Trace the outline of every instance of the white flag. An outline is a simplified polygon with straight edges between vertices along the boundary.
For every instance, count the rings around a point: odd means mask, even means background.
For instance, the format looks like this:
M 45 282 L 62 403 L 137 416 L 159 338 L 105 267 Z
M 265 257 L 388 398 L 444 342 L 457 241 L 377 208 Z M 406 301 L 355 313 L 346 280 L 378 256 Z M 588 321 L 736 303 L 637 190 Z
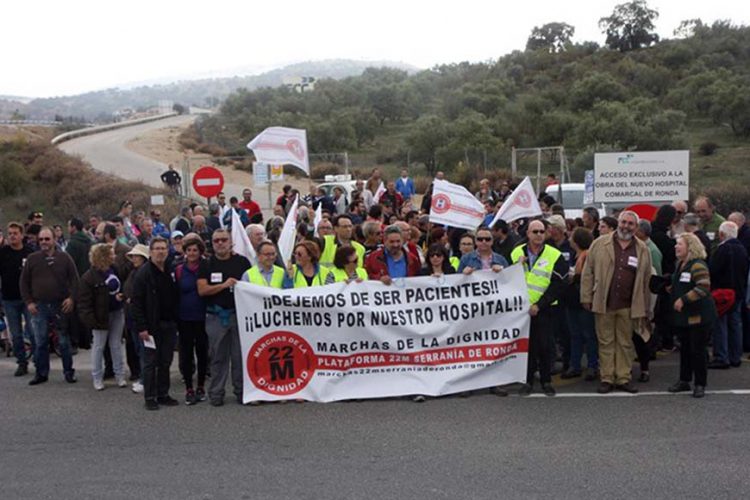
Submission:
M 379 202 L 380 198 L 386 191 L 386 190 L 382 181 L 381 181 L 376 191 L 373 196 L 373 200 L 374 204 L 380 203 Z
M 253 266 L 257 265 L 257 256 L 255 250 L 250 242 L 249 238 L 235 209 L 231 208 L 232 215 L 231 230 L 232 245 L 234 253 L 240 255 L 244 256 L 250 261 Z
M 527 176 L 509 196 L 498 211 L 490 226 L 493 227 L 496 222 L 501 219 L 507 222 L 511 222 L 518 219 L 526 217 L 533 217 L 542 215 L 542 211 L 539 204 L 529 177 Z
M 273 164 L 290 164 L 296 166 L 309 175 L 309 165 L 306 130 L 281 127 L 268 127 L 248 143 L 247 147 L 252 150 L 258 161 Z
M 322 220 L 322 203 L 319 203 L 314 215 L 314 236 L 318 237 L 318 227 L 320 223 Z
M 287 216 L 278 241 L 278 247 L 282 257 L 285 267 L 291 260 L 296 238 L 296 232 L 299 196 L 298 194 Z
M 486 215 L 484 205 L 463 186 L 446 181 L 438 179 L 434 180 L 429 221 L 436 224 L 472 230 L 476 229 L 482 222 Z

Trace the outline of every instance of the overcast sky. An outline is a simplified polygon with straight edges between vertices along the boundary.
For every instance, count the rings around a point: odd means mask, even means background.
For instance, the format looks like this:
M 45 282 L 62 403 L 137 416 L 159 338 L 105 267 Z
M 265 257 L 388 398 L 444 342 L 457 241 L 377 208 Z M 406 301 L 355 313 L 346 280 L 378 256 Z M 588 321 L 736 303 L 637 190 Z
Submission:
M 517 49 L 522 50 L 533 27 L 558 20 L 575 26 L 575 41 L 593 40 L 603 45 L 604 37 L 597 25 L 599 18 L 610 15 L 618 0 L 537 0 L 518 2 L 465 0 L 421 2 L 405 0 L 381 0 L 374 2 L 323 0 L 313 1 L 131 0 L 127 2 L 26 0 L 3 2 L 0 35 L 0 95 L 37 96 L 69 95 L 139 81 L 196 76 L 212 71 L 243 67 L 273 68 L 300 61 L 336 58 L 403 61 L 424 69 L 438 63 L 491 60 Z M 713 0 L 709 2 L 686 2 L 682 0 L 650 0 L 649 6 L 658 10 L 657 33 L 668 38 L 683 19 L 698 18 L 710 23 L 717 19 L 728 19 L 737 24 L 750 24 L 750 10 L 737 0 Z

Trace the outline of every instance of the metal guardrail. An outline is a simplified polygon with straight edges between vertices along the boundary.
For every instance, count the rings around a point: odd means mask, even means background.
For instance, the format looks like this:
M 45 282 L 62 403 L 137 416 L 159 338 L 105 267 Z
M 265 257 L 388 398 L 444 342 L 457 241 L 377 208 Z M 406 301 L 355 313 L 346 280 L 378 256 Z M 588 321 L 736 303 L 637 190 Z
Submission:
M 0 120 L 0 125 L 31 125 L 54 126 L 63 126 L 67 123 L 59 121 L 38 120 Z M 95 124 L 87 123 L 85 124 L 80 124 L 86 127 L 91 127 Z
M 64 133 L 54 137 L 50 142 L 54 145 L 75 138 L 102 132 L 150 122 L 171 117 L 178 116 L 178 113 L 174 112 L 165 114 L 152 116 L 135 120 L 119 122 L 110 124 L 79 129 Z

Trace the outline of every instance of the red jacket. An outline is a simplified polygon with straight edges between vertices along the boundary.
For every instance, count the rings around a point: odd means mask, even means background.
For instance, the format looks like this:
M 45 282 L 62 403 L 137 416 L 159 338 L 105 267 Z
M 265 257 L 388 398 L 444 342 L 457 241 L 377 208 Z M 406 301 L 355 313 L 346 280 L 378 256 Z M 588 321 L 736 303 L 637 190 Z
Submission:
M 243 201 L 238 202 L 240 207 L 246 210 L 249 219 L 250 218 L 257 213 L 262 212 L 258 203 L 252 200 L 248 202 Z
M 384 248 L 379 248 L 368 255 L 364 265 L 370 279 L 377 280 L 384 276 L 389 275 Z M 403 252 L 407 259 L 407 276 L 411 277 L 420 275 L 421 265 L 419 258 L 405 249 Z

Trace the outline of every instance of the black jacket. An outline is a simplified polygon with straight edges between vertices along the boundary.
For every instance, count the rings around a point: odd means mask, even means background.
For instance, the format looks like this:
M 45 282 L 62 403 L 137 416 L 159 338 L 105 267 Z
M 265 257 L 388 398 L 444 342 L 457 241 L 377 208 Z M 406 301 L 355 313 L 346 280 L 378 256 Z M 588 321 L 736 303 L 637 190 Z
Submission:
M 161 271 L 150 261 L 143 265 L 137 270 L 133 279 L 133 293 L 131 301 L 131 310 L 136 332 L 148 331 L 153 337 L 159 333 L 159 322 L 161 317 L 159 293 L 157 285 L 157 273 Z M 176 283 L 172 280 L 173 285 L 168 292 L 173 294 L 175 304 L 179 304 L 179 289 Z M 170 273 L 170 268 L 166 266 L 166 272 Z M 173 316 L 177 318 L 177 309 Z
M 104 280 L 104 276 L 101 271 L 91 268 L 81 277 L 79 283 L 77 305 L 77 311 L 80 319 L 87 328 L 101 330 L 107 330 L 109 327 L 109 312 L 110 297 L 109 290 Z M 122 277 L 115 268 L 118 277 L 122 282 Z
M 743 245 L 736 238 L 732 238 L 725 241 L 718 245 L 711 256 L 709 267 L 710 271 L 710 278 L 712 289 L 733 289 L 737 294 L 737 300 L 743 300 L 747 284 L 748 268 L 748 255 Z
M 675 270 L 676 261 L 675 246 L 675 240 L 669 237 L 667 232 L 669 228 L 659 227 L 655 222 L 652 228 L 651 239 L 660 251 L 662 255 L 662 275 L 671 275 Z

